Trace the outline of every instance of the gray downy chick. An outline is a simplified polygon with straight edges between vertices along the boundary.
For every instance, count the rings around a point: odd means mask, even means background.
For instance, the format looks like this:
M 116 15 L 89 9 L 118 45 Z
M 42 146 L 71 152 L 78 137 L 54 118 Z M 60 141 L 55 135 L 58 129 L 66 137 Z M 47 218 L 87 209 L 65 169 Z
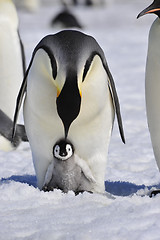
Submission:
M 92 183 L 95 183 L 95 180 L 93 176 L 89 167 L 85 161 L 77 156 L 74 152 L 74 148 L 73 146 L 69 141 L 65 140 L 61 140 L 55 144 L 53 148 L 53 159 L 48 168 L 46 173 L 43 190 L 46 191 L 51 191 L 56 188 L 57 189 L 61 189 L 65 194 L 69 191 L 74 191 L 76 195 L 77 193 L 85 191 L 92 192 Z

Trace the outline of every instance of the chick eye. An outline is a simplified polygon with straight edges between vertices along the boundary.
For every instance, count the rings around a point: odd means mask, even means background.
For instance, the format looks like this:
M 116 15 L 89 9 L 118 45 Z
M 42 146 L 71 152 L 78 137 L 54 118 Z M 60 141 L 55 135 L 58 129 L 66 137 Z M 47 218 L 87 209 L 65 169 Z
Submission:
M 54 150 L 56 152 L 54 153 L 59 153 L 59 146 L 57 145 Z
M 68 144 L 67 143 L 66 150 L 68 152 L 72 152 L 72 147 Z

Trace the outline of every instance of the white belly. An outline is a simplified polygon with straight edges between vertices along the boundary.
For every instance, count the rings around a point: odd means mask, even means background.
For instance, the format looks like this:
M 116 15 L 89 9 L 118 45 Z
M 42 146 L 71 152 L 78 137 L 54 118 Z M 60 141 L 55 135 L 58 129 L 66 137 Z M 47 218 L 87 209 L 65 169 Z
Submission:
M 160 50 L 159 52 L 160 46 L 160 21 L 158 18 L 153 24 L 150 31 L 149 42 L 148 54 L 146 70 L 146 84 L 145 88 L 146 92 L 146 105 L 148 124 L 150 132 L 152 144 L 154 152 L 158 167 L 159 167 L 160 170 Z
M 20 46 L 19 38 L 16 29 L 12 29 L 12 27 L 8 21 L 0 22 L 0 30 L 1 34 L 0 43 L 0 60 L 1 64 L 0 79 L 0 109 L 6 113 L 11 119 L 13 119 L 13 115 L 15 110 L 16 100 L 23 78 L 22 62 Z
M 13 120 L 14 113 L 16 104 L 16 100 L 23 78 L 22 60 L 21 53 L 20 43 L 18 34 L 17 30 L 18 26 L 17 27 L 18 21 L 16 11 L 14 7 L 11 2 L 6 1 L 3 6 L 1 4 L 0 21 L 0 31 L 1 35 L 0 40 L 0 109 L 9 117 Z M 8 140 L 1 136 L 0 137 L 0 150 L 9 151 L 13 149 L 12 144 Z
M 71 141 L 75 148 L 75 153 L 87 163 L 95 180 L 93 191 L 98 192 L 104 192 L 104 174 L 105 176 L 107 158 L 109 141 L 111 135 L 114 116 L 114 112 L 111 98 L 107 83 L 107 79 L 105 69 L 101 77 L 105 78 L 104 79 L 101 84 L 93 84 L 87 87 L 89 80 L 88 78 L 82 90 L 82 96 L 81 109 L 78 116 L 71 125 L 69 129 L 68 138 Z M 57 91 L 52 81 L 41 67 L 40 75 L 37 71 L 36 64 L 41 65 L 39 58 L 37 64 L 35 60 L 33 69 L 31 69 L 27 84 L 27 93 L 24 105 L 24 118 L 27 134 L 31 147 L 36 174 L 39 188 L 42 189 L 48 167 L 53 159 L 52 151 L 54 145 L 59 139 L 64 138 L 64 127 L 60 118 L 58 115 L 56 105 Z M 93 92 L 97 93 L 97 97 Z

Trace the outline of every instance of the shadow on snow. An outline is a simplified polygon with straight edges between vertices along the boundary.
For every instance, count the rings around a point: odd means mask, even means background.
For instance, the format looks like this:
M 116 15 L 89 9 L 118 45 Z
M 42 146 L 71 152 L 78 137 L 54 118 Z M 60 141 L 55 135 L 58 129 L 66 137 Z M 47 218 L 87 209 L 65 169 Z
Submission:
M 36 188 L 37 187 L 36 180 L 36 176 L 34 175 L 21 175 L 23 176 L 18 175 L 14 175 L 8 178 L 1 178 L 0 180 L 0 184 L 10 183 L 9 182 L 11 181 L 23 183 L 27 184 Z
M 151 186 L 139 185 L 133 184 L 135 183 L 117 181 L 115 182 L 105 181 L 105 191 L 113 195 L 122 196 L 127 196 L 131 195 L 135 193 L 139 190 L 142 190 L 146 188 L 147 187 L 149 191 L 152 187 L 159 188 L 160 188 L 160 184 Z M 0 185 L 9 183 L 11 181 L 23 183 L 27 184 L 36 188 L 37 187 L 36 180 L 36 176 L 34 175 L 14 175 L 8 178 L 1 178 L 0 181 Z
M 113 195 L 122 196 L 127 196 L 131 195 L 135 193 L 139 190 L 144 190 L 146 188 L 149 190 L 154 187 L 154 188 L 159 189 L 160 189 L 160 184 L 156 185 L 149 186 L 143 185 L 137 185 L 133 183 L 128 182 L 124 182 L 118 181 L 114 182 L 106 181 L 105 184 L 105 188 L 106 192 L 108 192 Z

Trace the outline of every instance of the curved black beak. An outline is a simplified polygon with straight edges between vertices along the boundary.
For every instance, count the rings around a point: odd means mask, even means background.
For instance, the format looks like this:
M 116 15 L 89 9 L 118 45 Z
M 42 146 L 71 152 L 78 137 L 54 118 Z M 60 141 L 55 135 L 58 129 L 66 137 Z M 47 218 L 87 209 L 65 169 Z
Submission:
M 57 106 L 57 110 L 58 114 L 62 121 L 64 126 L 65 136 L 66 139 L 67 137 L 69 129 L 69 128 L 71 124 L 77 117 L 79 115 L 81 103 L 81 96 L 79 91 L 78 84 L 77 75 L 75 70 L 69 70 L 67 74 L 66 80 L 64 85 L 61 91 L 59 96 L 57 98 L 57 102 L 56 100 Z
M 138 14 L 137 18 L 138 18 L 146 14 L 153 13 L 154 13 L 160 17 L 160 0 L 154 0 L 152 4 L 148 7 Z

